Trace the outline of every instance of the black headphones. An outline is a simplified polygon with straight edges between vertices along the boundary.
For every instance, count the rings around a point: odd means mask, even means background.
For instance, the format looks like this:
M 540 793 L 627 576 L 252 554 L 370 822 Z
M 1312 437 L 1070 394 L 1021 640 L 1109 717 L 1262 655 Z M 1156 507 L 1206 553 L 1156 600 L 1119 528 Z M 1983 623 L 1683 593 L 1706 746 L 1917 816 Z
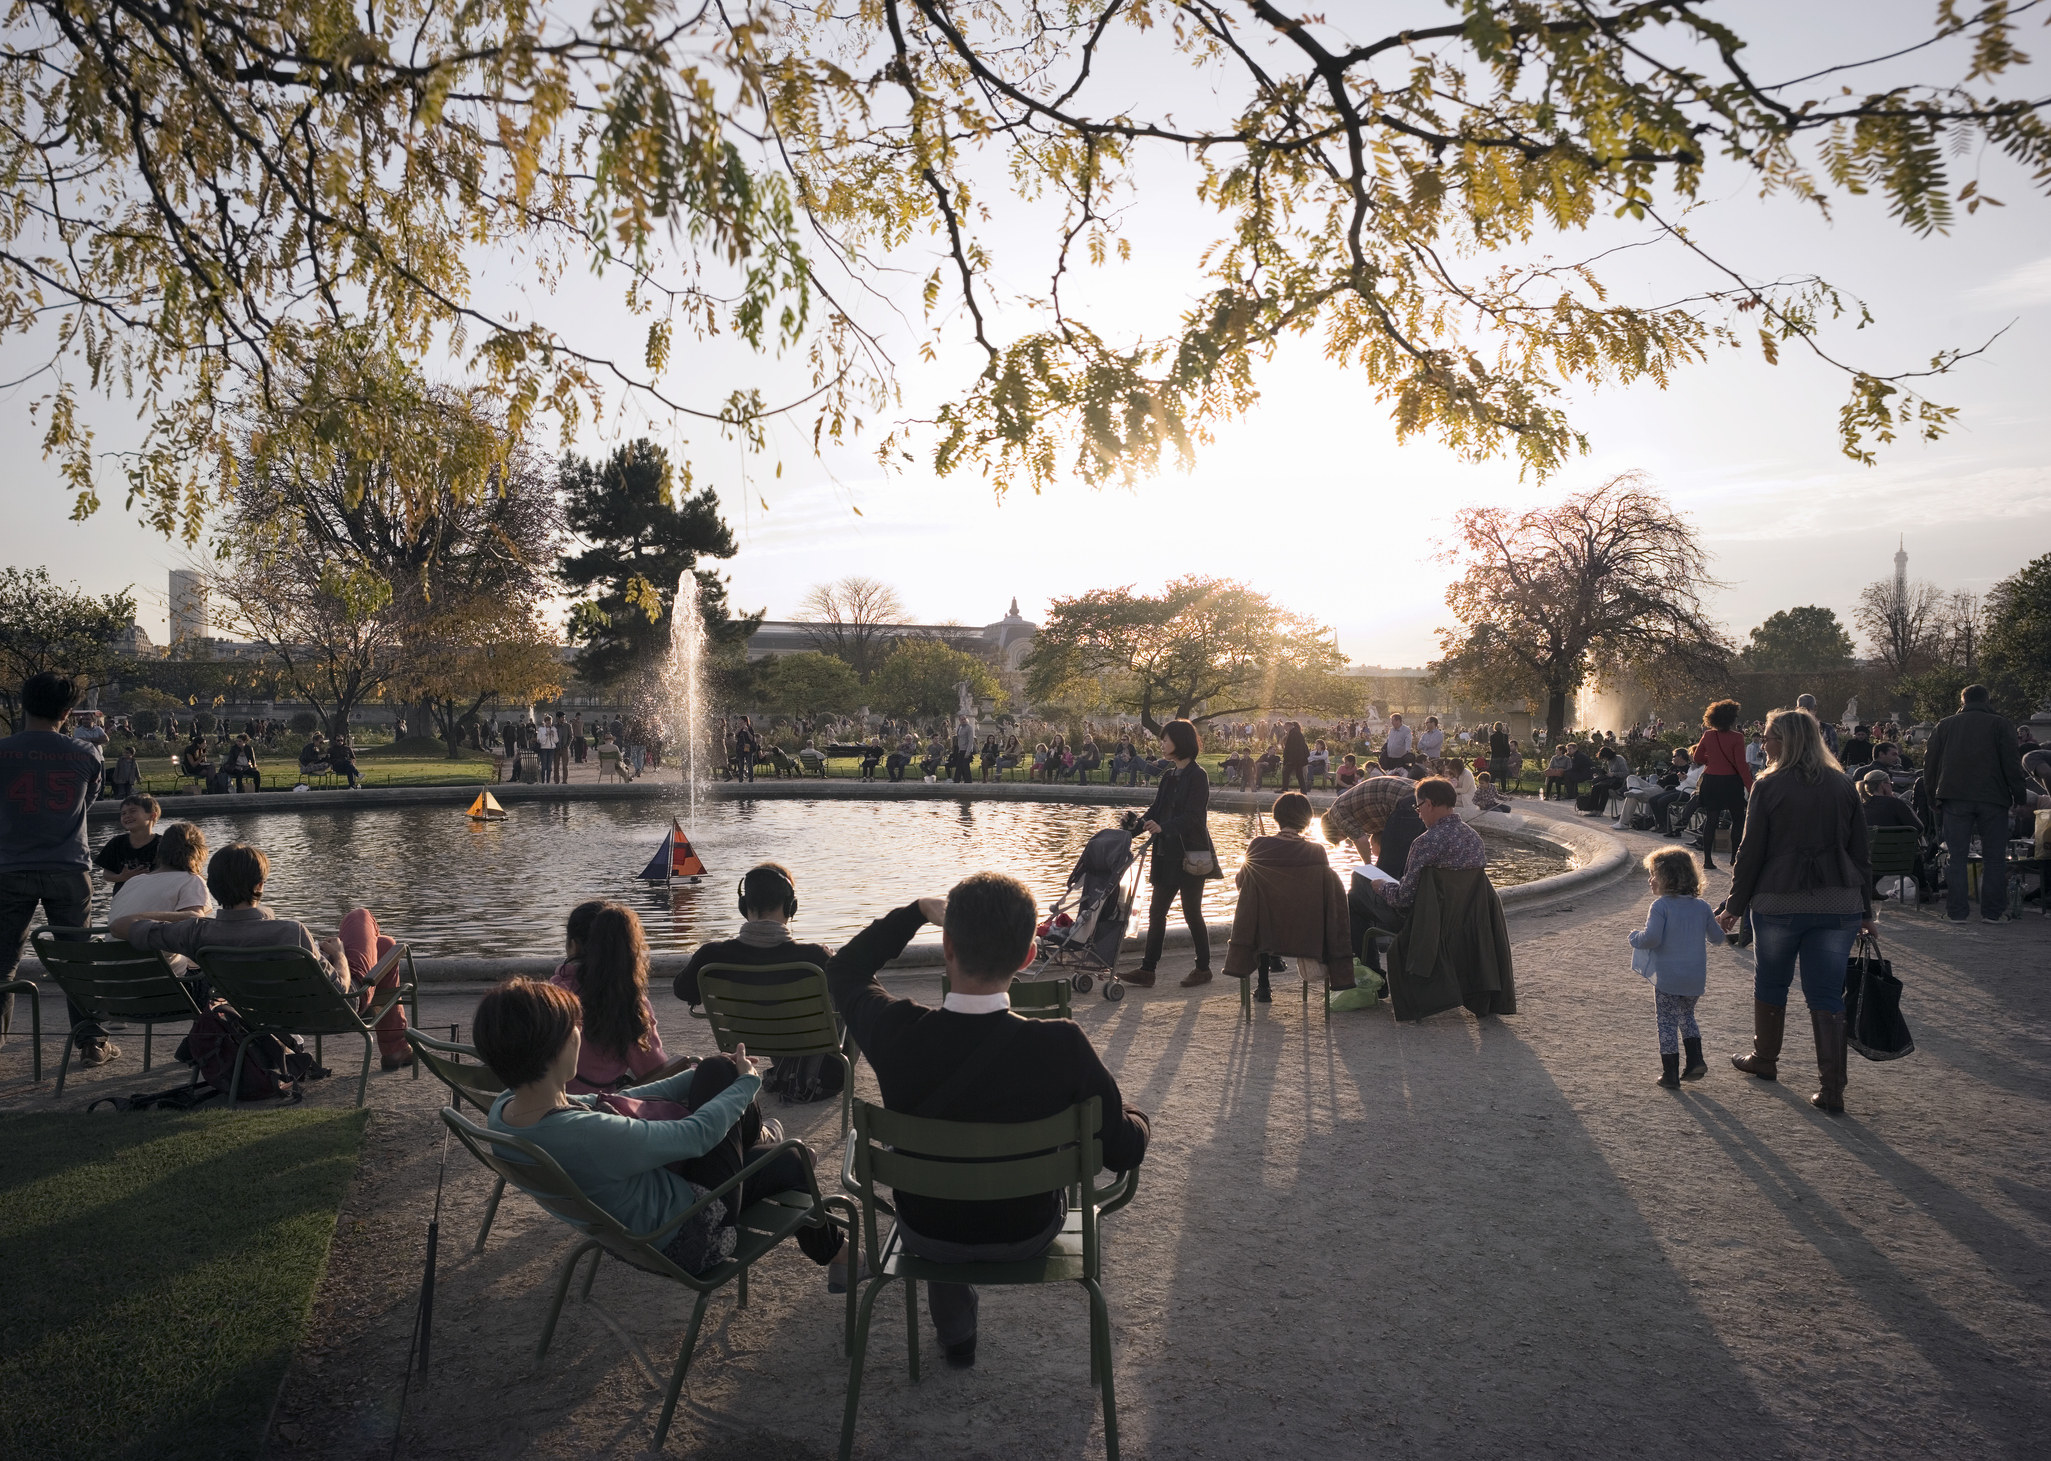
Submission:
M 759 898 L 751 903 L 746 891 L 746 885 L 749 879 L 759 876 L 776 884 L 781 884 L 786 891 L 782 909 L 786 918 L 794 917 L 798 907 L 794 884 L 786 875 L 774 867 L 763 865 L 752 869 L 737 882 L 737 901 L 740 913 L 745 917 L 752 906 L 762 906 Z

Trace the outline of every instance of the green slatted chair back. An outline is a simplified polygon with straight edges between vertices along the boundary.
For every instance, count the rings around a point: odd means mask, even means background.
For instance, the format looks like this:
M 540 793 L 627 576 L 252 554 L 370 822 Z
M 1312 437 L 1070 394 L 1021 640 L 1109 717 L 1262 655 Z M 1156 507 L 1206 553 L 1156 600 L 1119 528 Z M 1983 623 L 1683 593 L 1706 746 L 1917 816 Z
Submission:
M 507 1089 L 505 1082 L 486 1064 L 472 1045 L 432 1038 L 410 1027 L 405 1034 L 417 1057 L 429 1073 L 449 1088 L 459 1111 L 466 1102 L 481 1112 L 488 1112 L 494 1100 Z
M 1066 978 L 1028 980 L 1014 978 L 1009 990 L 1012 1012 L 1026 1018 L 1072 1018 L 1070 998 L 1071 985 Z M 951 980 L 943 971 L 941 985 L 943 1000 L 951 991 Z
M 917 1285 L 924 1280 L 991 1287 L 1076 1282 L 1087 1292 L 1091 1309 L 1089 1368 L 1091 1383 L 1101 1389 L 1108 1461 L 1119 1456 L 1110 1318 L 1101 1286 L 1100 1217 L 1132 1200 L 1136 1173 L 1125 1173 L 1101 1188 L 1100 1101 L 1094 1098 L 1041 1120 L 1016 1123 L 967 1123 L 916 1117 L 857 1102 L 847 1164 L 847 1183 L 861 1203 L 864 1248 L 871 1274 L 857 1314 L 840 1448 L 841 1461 L 851 1458 L 869 1327 L 878 1295 L 890 1282 L 904 1282 L 909 1369 L 914 1382 L 918 1377 Z M 901 1222 L 882 1242 L 878 1186 L 890 1187 L 895 1202 L 909 1195 L 957 1201 L 998 1201 L 1068 1190 L 1071 1206 L 1064 1227 L 1040 1255 L 1016 1262 L 941 1263 L 914 1256 L 903 1247 Z
M 193 957 L 216 995 L 228 1001 L 254 1036 L 260 1034 L 315 1036 L 361 1036 L 364 1048 L 357 1103 L 364 1104 L 373 1046 L 372 1029 L 380 1018 L 413 990 L 409 954 L 404 944 L 394 947 L 387 961 L 405 957 L 410 976 L 365 1012 L 359 1012 L 355 999 L 336 988 L 315 956 L 297 945 L 249 948 L 214 946 L 201 948 Z M 234 1078 L 239 1081 L 242 1061 L 238 1052 Z
M 1869 830 L 1869 854 L 1874 878 L 1911 876 L 1915 873 L 1921 834 L 1913 827 L 1874 827 Z
M 782 1058 L 817 1056 L 833 1060 L 842 1067 L 842 1131 L 846 1130 L 852 1115 L 852 1048 L 831 1003 L 823 970 L 812 964 L 794 962 L 774 965 L 706 964 L 699 972 L 700 995 L 719 1050 L 727 1054 L 744 1042 L 751 1056 Z M 751 976 L 747 982 L 733 977 L 736 973 Z M 775 982 L 760 982 L 777 975 Z
M 44 970 L 91 1022 L 141 1024 L 145 1030 L 145 1072 L 151 1064 L 154 1027 L 161 1023 L 190 1024 L 201 1012 L 192 982 L 177 975 L 161 952 L 139 949 L 125 941 L 99 937 L 106 929 L 47 927 L 36 931 L 31 942 Z M 75 1030 L 67 1040 L 54 1094 L 61 1096 L 77 1037 Z
M 470 1120 L 451 1107 L 443 1109 L 442 1119 L 482 1165 L 525 1193 L 550 1214 L 636 1268 L 698 1288 L 717 1287 L 711 1275 L 694 1275 L 678 1266 L 642 1236 L 635 1235 L 589 1199 L 547 1152 L 530 1141 Z M 666 1243 L 669 1233 L 665 1229 L 661 1240 Z
M 546 1354 L 575 1268 L 587 1253 L 594 1254 L 581 1294 L 588 1301 L 600 1254 L 609 1253 L 633 1267 L 691 1288 L 698 1294 L 673 1368 L 654 1438 L 654 1450 L 662 1450 L 694 1352 L 707 1303 L 713 1292 L 733 1280 L 740 1305 L 746 1307 L 748 1270 L 757 1260 L 801 1227 L 825 1220 L 852 1230 L 856 1220 L 851 1204 L 843 1197 L 823 1198 L 808 1170 L 804 1187 L 749 1204 L 736 1218 L 737 1240 L 733 1256 L 695 1274 L 672 1262 L 662 1250 L 676 1230 L 707 1206 L 739 1188 L 762 1167 L 802 1144 L 782 1141 L 653 1233 L 635 1235 L 588 1198 L 547 1152 L 529 1140 L 469 1120 L 454 1108 L 443 1108 L 441 1119 L 480 1163 L 533 1198 L 545 1210 L 584 1235 L 558 1269 L 553 1301 L 548 1311 L 536 1353 L 537 1364 Z M 849 1292 L 848 1329 L 852 1332 L 854 1294 Z

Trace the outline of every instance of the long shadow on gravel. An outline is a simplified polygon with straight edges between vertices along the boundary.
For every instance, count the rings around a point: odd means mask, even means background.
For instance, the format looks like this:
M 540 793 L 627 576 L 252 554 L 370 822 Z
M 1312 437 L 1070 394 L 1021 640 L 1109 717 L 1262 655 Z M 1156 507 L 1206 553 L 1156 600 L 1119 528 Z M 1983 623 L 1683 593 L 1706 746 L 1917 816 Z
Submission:
M 1342 1072 L 1334 1090 L 1298 1046 L 1322 1039 L 1315 1007 L 1306 1033 L 1292 998 L 1285 1018 L 1254 1025 L 1247 1057 L 1280 1063 L 1270 1110 L 1226 1108 L 1191 1152 L 1189 1183 L 1237 1192 L 1208 1226 L 1185 1225 L 1168 1299 L 1166 1370 L 1209 1379 L 1152 1395 L 1152 1456 L 1182 1455 L 1214 1439 L 1262 1435 L 1282 1454 L 1638 1456 L 1709 1443 L 1715 1454 L 1769 1456 L 1783 1438 L 1587 1133 L 1541 1063 L 1510 1026 L 1457 1014 L 1399 1027 L 1383 1013 L 1334 1016 L 1329 1043 Z M 1270 1260 L 1268 1235 L 1296 1237 L 1308 1258 L 1292 1268 Z

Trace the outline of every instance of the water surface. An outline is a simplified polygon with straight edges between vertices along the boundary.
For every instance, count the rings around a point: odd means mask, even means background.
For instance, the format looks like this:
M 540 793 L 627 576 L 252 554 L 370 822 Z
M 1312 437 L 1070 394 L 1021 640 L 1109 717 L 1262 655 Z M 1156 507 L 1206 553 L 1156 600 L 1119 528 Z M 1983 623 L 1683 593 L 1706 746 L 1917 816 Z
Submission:
M 659 844 L 673 807 L 659 801 L 607 801 L 512 805 L 503 823 L 472 823 L 453 806 L 250 812 L 197 818 L 211 848 L 246 839 L 266 851 L 273 867 L 265 901 L 280 913 L 329 930 L 350 907 L 369 906 L 386 929 L 424 955 L 543 954 L 559 949 L 564 914 L 586 897 L 615 898 L 638 910 L 656 950 L 683 951 L 736 929 L 735 883 L 756 861 L 777 860 L 792 870 L 799 892 L 798 936 L 837 946 L 881 913 L 925 894 L 942 894 L 964 874 L 989 868 L 1025 880 L 1043 907 L 1057 895 L 1089 835 L 1116 824 L 1119 809 L 1101 806 L 977 801 L 804 801 L 765 799 L 701 803 L 694 842 L 712 874 L 698 884 L 648 885 L 634 879 Z M 1491 878 L 1503 887 L 1566 870 L 1569 858 L 1550 846 L 1491 836 Z M 1231 906 L 1230 875 L 1240 866 L 1251 831 L 1246 813 L 1217 813 L 1210 822 L 1227 882 L 1206 898 L 1211 917 L 1224 918 Z M 1356 861 L 1344 845 L 1330 853 L 1341 873 Z

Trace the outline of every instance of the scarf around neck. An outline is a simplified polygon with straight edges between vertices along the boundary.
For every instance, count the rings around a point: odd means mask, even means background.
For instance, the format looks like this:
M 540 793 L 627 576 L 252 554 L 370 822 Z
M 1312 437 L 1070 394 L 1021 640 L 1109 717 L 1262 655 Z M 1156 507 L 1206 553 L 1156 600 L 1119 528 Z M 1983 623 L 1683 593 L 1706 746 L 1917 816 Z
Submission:
M 736 940 L 751 947 L 766 948 L 793 941 L 785 923 L 772 920 L 744 920 L 736 936 Z

